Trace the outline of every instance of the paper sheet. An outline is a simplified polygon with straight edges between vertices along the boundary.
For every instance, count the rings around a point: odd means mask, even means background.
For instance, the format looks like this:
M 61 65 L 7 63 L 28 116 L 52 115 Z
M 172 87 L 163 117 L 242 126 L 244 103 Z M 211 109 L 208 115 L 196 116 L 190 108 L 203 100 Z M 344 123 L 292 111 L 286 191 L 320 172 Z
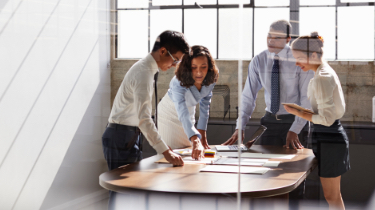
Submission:
M 213 162 L 214 161 L 218 159 L 216 158 L 205 158 L 200 160 L 196 160 L 192 159 L 192 157 L 190 156 L 188 157 L 184 157 L 182 158 L 185 164 L 212 164 Z M 161 158 L 161 159 L 155 162 L 156 163 L 169 163 L 165 158 Z
M 251 158 L 268 159 L 289 159 L 289 160 L 295 157 L 295 155 L 281 154 L 271 154 L 253 153 L 241 153 L 241 158 Z M 238 158 L 238 153 L 236 152 L 221 152 L 218 154 L 222 156 L 233 157 Z
M 238 166 L 230 166 L 212 165 L 206 165 L 204 168 L 200 169 L 200 172 L 209 172 L 228 173 L 238 173 Z M 241 167 L 241 175 L 242 173 L 247 174 L 265 174 L 268 170 L 269 172 L 270 168 L 258 167 Z

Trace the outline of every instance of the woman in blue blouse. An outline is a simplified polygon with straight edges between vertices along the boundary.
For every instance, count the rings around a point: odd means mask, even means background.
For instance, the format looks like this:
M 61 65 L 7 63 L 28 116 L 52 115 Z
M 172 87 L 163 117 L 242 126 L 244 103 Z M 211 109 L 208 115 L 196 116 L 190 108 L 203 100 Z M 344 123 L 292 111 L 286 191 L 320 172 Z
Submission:
M 177 68 L 174 76 L 170 83 L 169 90 L 158 105 L 158 130 L 164 142 L 173 149 L 192 146 L 192 158 L 197 159 L 204 158 L 204 149 L 209 149 L 206 136 L 206 131 L 209 114 L 209 108 L 211 101 L 212 91 L 218 78 L 219 72 L 209 51 L 206 47 L 196 45 L 192 47 L 190 53 L 184 55 L 181 62 Z M 194 127 L 195 123 L 195 108 L 199 102 L 199 118 L 197 128 Z

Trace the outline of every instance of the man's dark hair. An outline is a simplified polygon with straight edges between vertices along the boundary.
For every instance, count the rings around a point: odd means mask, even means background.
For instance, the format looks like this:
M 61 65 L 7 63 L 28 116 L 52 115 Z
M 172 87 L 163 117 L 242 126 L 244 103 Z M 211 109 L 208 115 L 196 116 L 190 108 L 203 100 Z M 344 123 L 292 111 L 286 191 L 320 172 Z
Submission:
M 292 31 L 292 27 L 290 23 L 286 20 L 279 20 L 274 22 L 273 22 L 270 27 L 271 28 L 278 31 L 281 31 L 287 35 L 287 37 L 291 37 Z
M 204 86 L 209 86 L 209 85 L 217 82 L 219 75 L 219 71 L 217 67 L 216 66 L 215 61 L 206 47 L 198 45 L 196 45 L 191 47 L 191 51 L 183 56 L 181 63 L 178 65 L 175 71 L 175 74 L 180 83 L 181 86 L 189 88 L 189 87 L 194 85 L 195 81 L 192 76 L 192 69 L 191 64 L 193 59 L 200 56 L 206 56 L 208 64 L 208 71 L 206 76 L 202 84 Z
M 165 47 L 171 54 L 174 54 L 180 51 L 185 54 L 189 54 L 189 46 L 186 40 L 185 39 L 184 34 L 176 31 L 172 31 L 168 30 L 163 32 L 157 37 L 152 52 L 158 51 L 161 47 Z

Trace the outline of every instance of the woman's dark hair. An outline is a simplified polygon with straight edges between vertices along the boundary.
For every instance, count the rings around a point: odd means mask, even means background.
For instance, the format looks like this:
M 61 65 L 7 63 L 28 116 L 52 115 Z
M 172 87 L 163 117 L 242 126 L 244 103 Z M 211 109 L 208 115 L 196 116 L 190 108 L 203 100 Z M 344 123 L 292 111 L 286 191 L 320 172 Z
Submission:
M 172 31 L 168 30 L 163 32 L 157 37 L 153 47 L 152 52 L 158 51 L 161 47 L 165 47 L 171 54 L 174 54 L 180 51 L 184 54 L 187 54 L 189 51 L 189 46 L 184 36 L 184 34 L 176 31 Z
M 176 78 L 180 81 L 180 85 L 189 88 L 189 87 L 194 85 L 195 81 L 192 76 L 192 69 L 191 64 L 193 59 L 200 56 L 206 56 L 208 63 L 208 71 L 206 76 L 202 84 L 204 86 L 208 86 L 213 83 L 217 82 L 219 75 L 219 71 L 215 64 L 215 62 L 211 55 L 209 51 L 206 47 L 198 45 L 196 45 L 191 47 L 190 53 L 184 55 L 181 62 L 177 67 L 175 72 Z
M 302 36 L 293 41 L 291 45 L 292 50 L 304 52 L 309 58 L 314 52 L 317 53 L 318 58 L 321 58 L 323 54 L 323 49 L 324 41 L 322 37 L 317 33 L 319 32 L 312 32 L 310 36 Z

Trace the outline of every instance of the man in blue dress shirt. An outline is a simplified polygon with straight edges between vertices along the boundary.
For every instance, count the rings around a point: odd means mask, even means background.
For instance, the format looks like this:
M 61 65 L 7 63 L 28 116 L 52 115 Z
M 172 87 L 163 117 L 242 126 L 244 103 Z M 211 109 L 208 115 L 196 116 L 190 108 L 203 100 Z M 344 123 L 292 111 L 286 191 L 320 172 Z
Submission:
M 242 108 L 240 117 L 242 117 L 242 129 L 244 129 L 253 112 L 256 105 L 256 100 L 258 92 L 263 86 L 264 90 L 266 107 L 266 113 L 261 120 L 261 124 L 267 127 L 267 129 L 260 140 L 260 145 L 283 145 L 288 148 L 299 149 L 303 147 L 299 140 L 298 135 L 306 124 L 306 120 L 290 114 L 284 109 L 282 103 L 295 103 L 303 107 L 312 109 L 307 94 L 307 87 L 310 80 L 314 75 L 313 71 L 304 72 L 296 65 L 290 48 L 288 44 L 291 39 L 290 33 L 291 29 L 290 23 L 285 20 L 279 20 L 271 24 L 267 39 L 267 43 L 268 49 L 255 56 L 250 63 L 248 70 L 248 75 L 242 95 Z M 238 138 L 238 120 L 236 130 L 231 137 L 223 145 L 230 145 L 236 142 Z

